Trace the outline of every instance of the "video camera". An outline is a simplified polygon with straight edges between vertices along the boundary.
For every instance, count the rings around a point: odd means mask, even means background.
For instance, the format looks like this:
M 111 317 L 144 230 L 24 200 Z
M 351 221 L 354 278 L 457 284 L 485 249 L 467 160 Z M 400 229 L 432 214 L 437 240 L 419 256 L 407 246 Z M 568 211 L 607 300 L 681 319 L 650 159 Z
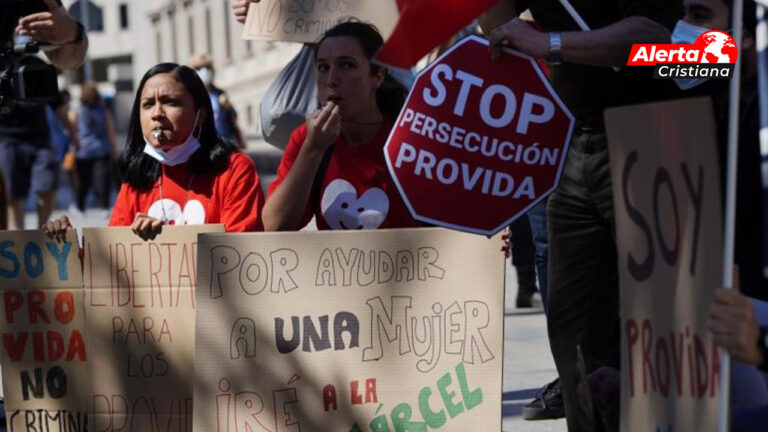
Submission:
M 34 56 L 41 48 L 37 43 L 27 36 L 14 36 L 14 30 L 20 18 L 32 14 L 48 10 L 47 6 L 43 0 L 0 0 L 0 58 L 0 117 L 10 115 L 16 103 L 44 103 L 53 99 L 58 94 L 57 69 Z

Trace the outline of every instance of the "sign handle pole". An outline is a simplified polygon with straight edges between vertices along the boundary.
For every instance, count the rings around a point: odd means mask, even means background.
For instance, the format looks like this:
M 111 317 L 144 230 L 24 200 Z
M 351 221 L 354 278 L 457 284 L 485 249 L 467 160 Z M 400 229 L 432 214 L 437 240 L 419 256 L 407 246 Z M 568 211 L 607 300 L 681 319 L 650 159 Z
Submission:
M 574 20 L 582 31 L 590 31 L 591 29 L 583 19 L 580 15 L 570 3 L 569 0 L 559 0 L 560 3 Z M 619 72 L 620 68 L 618 66 L 614 66 L 613 69 L 615 72 Z
M 568 0 L 559 0 L 559 1 L 581 29 L 583 31 L 587 31 L 591 30 L 590 28 L 583 19 L 580 15 L 570 3 Z
M 761 154 L 761 172 L 768 173 L 768 14 L 768 1 L 764 7 L 758 0 L 756 8 L 757 22 L 755 39 L 757 47 L 758 90 L 759 108 L 759 125 L 760 129 L 759 136 Z M 764 252 L 763 273 L 765 278 L 768 278 L 768 233 L 768 218 L 764 217 L 763 248 Z M 764 215 L 768 215 L 768 175 L 763 175 L 762 183 Z
M 733 274 L 735 231 L 736 176 L 738 152 L 739 110 L 742 54 L 737 57 L 733 76 L 730 81 L 729 104 L 728 144 L 726 174 L 724 241 L 723 260 L 723 273 L 722 286 L 731 290 L 733 286 Z M 720 349 L 720 394 L 718 402 L 718 409 L 717 432 L 728 432 L 730 424 L 730 356 L 726 350 Z M 737 44 L 741 43 L 742 35 L 743 1 L 733 1 L 732 20 L 733 37 Z

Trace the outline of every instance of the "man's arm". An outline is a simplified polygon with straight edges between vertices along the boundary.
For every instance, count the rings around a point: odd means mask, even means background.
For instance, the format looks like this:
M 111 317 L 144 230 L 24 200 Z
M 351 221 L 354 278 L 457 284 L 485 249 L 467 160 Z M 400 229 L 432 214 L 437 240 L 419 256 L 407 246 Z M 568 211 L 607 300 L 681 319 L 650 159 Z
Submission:
M 626 64 L 632 45 L 638 43 L 669 43 L 670 31 L 662 25 L 648 18 L 637 16 L 631 16 L 605 27 L 588 31 L 572 32 L 562 32 L 562 59 L 566 62 L 599 66 L 618 66 Z M 549 37 L 547 33 L 535 29 L 516 17 L 495 30 L 491 34 L 491 43 L 492 57 L 497 57 L 501 46 L 506 45 L 537 58 L 547 58 L 550 52 Z
M 23 17 L 16 28 L 16 32 L 21 35 L 29 35 L 33 40 L 43 43 L 61 45 L 57 49 L 50 51 L 45 51 L 46 56 L 55 65 L 64 69 L 73 69 L 79 67 L 84 60 L 88 45 L 87 38 L 83 30 L 81 40 L 76 40 L 78 37 L 80 24 L 69 16 L 66 10 L 55 0 L 44 0 L 49 8 L 49 12 L 41 12 Z
M 503 25 L 520 14 L 517 11 L 516 2 L 513 0 L 500 0 L 492 7 L 478 17 L 478 24 L 485 35 L 490 33 L 495 29 Z
M 71 43 L 64 45 L 53 51 L 46 51 L 45 54 L 52 63 L 62 69 L 74 69 L 80 66 L 83 62 L 88 46 L 88 41 L 86 36 L 84 36 L 82 41 L 75 43 Z

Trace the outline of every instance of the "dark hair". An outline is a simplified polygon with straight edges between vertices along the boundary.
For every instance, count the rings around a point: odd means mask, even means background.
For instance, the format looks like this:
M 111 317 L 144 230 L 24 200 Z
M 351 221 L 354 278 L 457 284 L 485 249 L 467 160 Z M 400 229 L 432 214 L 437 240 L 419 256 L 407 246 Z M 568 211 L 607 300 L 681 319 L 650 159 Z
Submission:
M 319 46 L 329 37 L 350 37 L 358 41 L 366 57 L 370 61 L 379 49 L 383 44 L 383 38 L 375 26 L 371 24 L 355 20 L 350 20 L 338 24 L 327 31 L 314 47 L 315 60 Z M 398 115 L 407 97 L 408 91 L 403 85 L 392 77 L 384 67 L 385 75 L 383 83 L 376 91 L 377 106 L 381 112 L 393 119 Z M 370 75 L 376 74 L 383 66 L 370 62 Z
M 81 88 L 81 95 L 80 100 L 82 104 L 92 108 L 96 107 L 100 104 L 102 99 L 95 82 L 91 81 L 83 84 Z
M 135 189 L 148 189 L 154 185 L 161 173 L 161 166 L 159 162 L 143 152 L 145 144 L 140 121 L 140 103 L 142 90 L 147 80 L 157 74 L 168 73 L 184 86 L 193 97 L 195 108 L 206 110 L 208 114 L 202 124 L 198 125 L 199 133 L 198 139 L 201 146 L 192 156 L 190 160 L 190 169 L 193 174 L 221 173 L 227 169 L 230 155 L 235 151 L 234 145 L 218 136 L 215 126 L 212 106 L 205 87 L 195 71 L 187 67 L 172 63 L 161 63 L 149 69 L 142 78 L 136 92 L 127 135 L 126 147 L 117 160 L 117 165 L 122 181 L 127 183 Z

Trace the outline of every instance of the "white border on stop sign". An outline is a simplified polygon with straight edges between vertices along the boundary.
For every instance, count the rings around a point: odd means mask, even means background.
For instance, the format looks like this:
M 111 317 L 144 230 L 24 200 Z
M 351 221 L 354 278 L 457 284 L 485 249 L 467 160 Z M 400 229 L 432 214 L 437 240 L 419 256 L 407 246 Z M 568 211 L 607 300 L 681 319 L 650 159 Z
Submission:
M 562 147 L 563 150 L 553 186 L 535 199 L 527 206 L 514 216 L 492 230 L 488 231 L 453 224 L 418 215 L 411 204 L 395 174 L 394 168 L 388 154 L 388 149 L 393 136 L 404 113 L 402 108 L 394 122 L 383 149 L 385 159 L 388 169 L 401 197 L 405 203 L 413 217 L 417 220 L 438 226 L 475 234 L 490 236 L 494 235 L 507 227 L 522 215 L 526 214 L 534 206 L 554 191 L 558 186 L 569 148 L 571 138 L 575 124 L 575 119 L 567 107 L 557 94 L 536 60 L 532 57 L 507 47 L 502 47 L 502 52 L 522 58 L 529 61 L 553 99 L 565 114 L 570 122 L 565 142 Z M 488 47 L 490 42 L 482 37 L 475 35 L 469 35 L 460 40 L 443 53 L 428 66 L 419 72 L 405 101 L 403 107 L 407 106 L 413 94 L 416 87 L 415 83 L 424 75 L 428 74 L 440 61 L 459 47 L 471 41 L 477 42 Z

